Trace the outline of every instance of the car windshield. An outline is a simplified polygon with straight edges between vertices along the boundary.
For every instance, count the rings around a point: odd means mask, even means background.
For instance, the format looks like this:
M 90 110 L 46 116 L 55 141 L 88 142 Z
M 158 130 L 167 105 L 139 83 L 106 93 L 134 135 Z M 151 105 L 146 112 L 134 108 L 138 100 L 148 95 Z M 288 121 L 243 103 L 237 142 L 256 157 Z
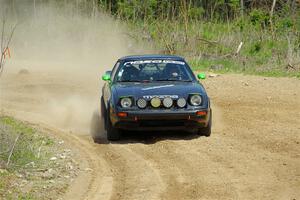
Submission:
M 118 82 L 136 82 L 169 81 L 193 81 L 193 76 L 191 71 L 185 62 L 181 61 L 167 60 L 140 60 L 138 61 L 134 61 L 126 62 L 120 66 L 116 74 L 115 80 Z

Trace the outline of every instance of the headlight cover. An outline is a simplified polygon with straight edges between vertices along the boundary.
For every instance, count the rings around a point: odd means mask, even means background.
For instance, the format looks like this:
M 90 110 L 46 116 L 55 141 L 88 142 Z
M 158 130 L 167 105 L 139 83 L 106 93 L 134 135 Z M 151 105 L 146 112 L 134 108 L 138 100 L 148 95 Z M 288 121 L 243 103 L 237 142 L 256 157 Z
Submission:
M 132 106 L 132 99 L 128 97 L 124 97 L 123 99 L 122 97 L 120 102 L 122 107 L 124 108 L 128 108 Z
M 192 95 L 191 94 L 190 100 L 190 104 L 194 106 L 199 106 L 202 102 L 202 97 L 200 95 L 196 94 Z
M 177 106 L 181 108 L 185 107 L 186 105 L 186 100 L 183 98 L 179 98 L 177 101 Z
M 161 105 L 161 100 L 157 97 L 155 97 L 151 99 L 150 103 L 152 107 L 157 108 Z
M 173 103 L 173 99 L 169 97 L 167 97 L 163 99 L 163 103 L 164 107 L 168 108 L 172 107 Z
M 147 104 L 147 101 L 144 99 L 141 98 L 137 100 L 137 103 L 138 107 L 144 109 L 142 108 L 146 108 Z

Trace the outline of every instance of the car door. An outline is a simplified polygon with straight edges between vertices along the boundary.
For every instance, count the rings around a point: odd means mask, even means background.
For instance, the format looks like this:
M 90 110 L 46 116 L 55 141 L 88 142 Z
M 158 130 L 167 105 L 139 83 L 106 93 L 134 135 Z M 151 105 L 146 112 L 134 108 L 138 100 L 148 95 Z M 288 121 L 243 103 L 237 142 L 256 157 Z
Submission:
M 111 98 L 112 92 L 111 93 L 111 88 L 113 84 L 113 82 L 116 72 L 120 65 L 120 61 L 118 61 L 114 66 L 110 77 L 111 77 L 110 81 L 106 81 L 104 84 L 102 91 L 102 94 L 104 101 L 106 109 L 108 106 L 107 104 Z

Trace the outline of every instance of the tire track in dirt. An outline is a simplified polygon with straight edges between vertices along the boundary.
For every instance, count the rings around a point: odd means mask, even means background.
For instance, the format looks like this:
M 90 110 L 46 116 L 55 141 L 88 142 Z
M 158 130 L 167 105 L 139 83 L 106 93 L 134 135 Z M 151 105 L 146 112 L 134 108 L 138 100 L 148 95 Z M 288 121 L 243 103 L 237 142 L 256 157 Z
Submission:
M 223 199 L 233 199 L 237 197 L 237 192 L 230 182 L 230 177 L 227 177 L 224 168 L 223 163 L 218 162 L 214 157 L 212 158 L 209 156 L 207 151 L 196 151 L 202 149 L 196 146 L 201 145 L 202 141 L 209 141 L 209 139 L 191 134 L 183 134 L 177 133 L 170 138 L 162 141 L 152 141 L 154 144 L 140 144 L 130 145 L 129 148 L 145 160 L 151 161 L 160 173 L 164 181 L 167 185 L 166 191 L 161 195 L 160 199 L 188 199 L 211 198 L 213 197 L 218 198 L 214 189 L 214 185 L 208 185 L 209 179 L 216 180 L 221 173 L 223 177 L 218 184 L 224 189 L 218 190 L 218 195 L 222 196 Z M 214 120 L 221 120 L 221 110 L 214 105 L 214 110 L 218 112 L 214 116 Z M 214 127 L 214 134 L 218 134 L 217 132 L 223 129 L 224 124 Z
M 156 169 L 150 162 L 144 159 L 137 154 L 131 151 L 127 148 L 120 146 L 116 144 L 106 144 L 105 146 L 101 145 L 100 146 L 97 151 L 99 154 L 103 154 L 106 160 L 110 165 L 114 178 L 114 188 L 111 199 L 151 199 L 155 200 L 159 198 L 160 193 L 164 191 L 165 183 L 162 181 L 160 173 Z
M 81 137 L 76 137 L 78 136 L 71 135 L 71 140 L 79 146 L 84 149 L 80 155 L 84 157 L 87 156 L 89 161 L 89 168 L 85 168 L 82 176 L 82 180 L 77 180 L 77 184 L 73 184 L 68 192 L 64 198 L 67 199 L 83 199 L 88 200 L 107 199 L 111 198 L 114 182 L 113 176 L 109 169 L 111 169 L 105 159 L 101 155 L 96 153 L 95 145 L 92 145 Z M 90 173 L 91 180 L 89 181 L 88 188 L 82 197 L 78 197 L 78 190 L 82 188 L 82 183 L 86 182 L 85 177 L 86 179 L 86 172 Z
M 36 126 L 40 127 L 48 133 L 50 133 L 59 138 L 72 147 L 72 150 L 78 154 L 76 156 L 79 161 L 80 172 L 77 177 L 63 197 L 63 199 L 82 200 L 88 200 L 107 199 L 111 199 L 113 189 L 114 181 L 113 175 L 108 164 L 101 154 L 98 154 L 96 150 L 97 146 L 94 145 L 88 141 L 82 136 L 78 136 L 56 128 L 50 126 L 46 124 L 39 123 Z
M 144 159 L 151 160 L 160 171 L 164 179 L 168 186 L 166 192 L 161 197 L 161 199 L 196 199 L 217 198 L 221 195 L 223 199 L 234 199 L 236 196 L 234 187 L 230 183 L 229 179 L 224 172 L 223 165 L 208 156 L 206 152 L 199 152 L 194 150 L 194 146 L 187 145 L 188 141 L 183 143 L 176 141 L 168 141 L 166 142 L 160 142 L 159 144 L 155 144 L 151 147 L 146 148 L 142 147 L 135 147 L 133 151 L 142 155 Z M 224 174 L 221 180 L 216 184 L 209 184 L 209 179 L 216 180 L 220 174 Z M 218 191 L 213 190 L 215 185 L 219 187 Z M 196 140 L 200 140 L 203 138 L 195 139 Z
M 18 76 L 13 76 L 13 85 L 8 78 L 1 88 L 12 87 L 9 93 L 5 93 L 0 96 L 3 108 L 8 114 L 45 128 L 72 146 L 77 154 L 81 168 L 79 176 L 70 186 L 69 190 L 64 199 L 108 199 L 112 200 L 119 199 L 192 199 L 297 199 L 300 195 L 298 188 L 300 188 L 300 157 L 299 144 L 300 82 L 295 79 L 279 79 L 232 75 L 224 75 L 204 82 L 212 98 L 214 115 L 213 133 L 210 138 L 198 137 L 192 134 L 170 132 L 166 134 L 155 132 L 152 137 L 140 132 L 136 135 L 131 135 L 118 142 L 112 143 L 95 144 L 87 134 L 79 131 L 69 132 L 60 130 L 55 124 L 47 123 L 40 123 L 39 117 L 45 115 L 39 112 L 39 105 L 42 109 L 45 101 L 39 94 L 40 90 L 51 93 L 45 97 L 58 96 L 63 100 L 65 93 L 76 92 L 81 93 L 85 87 L 81 84 L 67 81 L 64 77 L 52 77 L 60 90 L 53 89 L 50 84 L 39 86 L 51 81 L 32 74 L 27 78 L 23 78 L 19 80 Z M 86 91 L 86 96 L 93 96 L 90 91 Z M 85 104 L 78 104 L 83 110 Z M 36 92 L 37 86 L 42 88 Z M 242 83 L 246 81 L 247 87 Z

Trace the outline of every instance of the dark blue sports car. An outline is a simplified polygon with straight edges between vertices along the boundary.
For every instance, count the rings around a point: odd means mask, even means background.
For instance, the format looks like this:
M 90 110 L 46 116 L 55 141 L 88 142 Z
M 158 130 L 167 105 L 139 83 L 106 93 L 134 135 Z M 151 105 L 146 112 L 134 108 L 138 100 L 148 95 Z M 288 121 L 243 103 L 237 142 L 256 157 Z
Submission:
M 210 136 L 211 132 L 212 118 L 212 114 L 210 106 L 210 100 L 203 86 L 197 79 L 187 63 L 182 57 L 165 55 L 143 55 L 139 56 L 128 56 L 119 59 L 111 71 L 107 71 L 102 77 L 105 83 L 102 89 L 101 104 L 101 113 L 108 140 L 120 140 L 121 130 L 192 130 L 202 135 Z M 205 78 L 205 74 L 198 74 L 197 76 L 200 80 Z

